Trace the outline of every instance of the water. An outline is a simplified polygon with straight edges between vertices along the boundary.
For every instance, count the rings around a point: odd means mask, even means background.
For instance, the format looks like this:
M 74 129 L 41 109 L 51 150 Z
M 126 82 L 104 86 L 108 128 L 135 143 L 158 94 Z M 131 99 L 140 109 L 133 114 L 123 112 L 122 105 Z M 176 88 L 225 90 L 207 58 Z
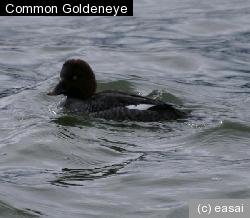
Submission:
M 188 217 L 188 200 L 192 198 L 250 198 L 250 178 L 249 174 L 250 160 L 250 111 L 250 73 L 250 2 L 246 0 L 218 0 L 204 1 L 192 0 L 174 1 L 158 0 L 157 3 L 149 0 L 135 1 L 134 17 L 0 17 L 0 24 L 0 217 L 139 217 Z M 58 82 L 58 76 L 62 63 L 69 58 L 81 58 L 87 60 L 95 71 L 100 89 L 119 89 L 156 97 L 168 102 L 174 103 L 192 111 L 192 117 L 184 122 L 156 123 L 117 122 L 98 120 L 91 120 L 62 113 L 57 106 L 62 100 L 62 96 L 52 97 L 45 95 Z

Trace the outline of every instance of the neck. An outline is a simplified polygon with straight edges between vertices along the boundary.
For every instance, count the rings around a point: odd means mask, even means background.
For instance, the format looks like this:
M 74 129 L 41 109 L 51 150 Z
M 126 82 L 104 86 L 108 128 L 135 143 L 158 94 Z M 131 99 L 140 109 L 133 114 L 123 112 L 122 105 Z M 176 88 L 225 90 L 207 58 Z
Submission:
M 91 98 L 92 95 L 88 96 L 67 96 L 67 100 L 72 100 L 70 99 L 79 100 L 86 100 L 90 98 Z

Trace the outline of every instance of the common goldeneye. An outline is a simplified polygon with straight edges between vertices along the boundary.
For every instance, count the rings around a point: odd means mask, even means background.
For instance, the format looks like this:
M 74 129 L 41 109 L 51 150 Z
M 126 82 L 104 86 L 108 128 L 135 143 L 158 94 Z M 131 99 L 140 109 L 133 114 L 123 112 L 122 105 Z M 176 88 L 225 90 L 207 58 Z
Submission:
M 125 93 L 125 92 L 109 90 L 95 93 L 97 84 L 93 71 L 88 63 L 79 59 L 71 59 L 64 63 L 60 73 L 60 81 L 56 86 L 53 91 L 49 92 L 48 95 L 58 95 L 62 94 L 68 96 L 62 106 L 67 110 L 74 113 L 82 113 L 87 114 L 91 117 L 94 117 L 120 121 L 125 120 L 148 122 L 162 121 L 167 120 L 173 120 L 186 117 L 186 113 L 175 108 L 171 105 L 159 100 L 156 100 L 134 94 Z

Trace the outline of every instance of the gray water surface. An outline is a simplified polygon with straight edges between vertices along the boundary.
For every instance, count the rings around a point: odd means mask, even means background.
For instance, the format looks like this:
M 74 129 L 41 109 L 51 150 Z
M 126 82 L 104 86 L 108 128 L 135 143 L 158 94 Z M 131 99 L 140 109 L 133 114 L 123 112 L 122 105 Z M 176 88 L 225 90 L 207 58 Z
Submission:
M 191 0 L 168 1 L 135 0 L 133 17 L 0 17 L 0 217 L 51 217 L 55 218 L 82 217 L 176 217 L 188 217 L 188 200 L 195 198 L 250 198 L 250 111 L 250 2 L 246 0 L 213 0 L 209 1 Z M 191 111 L 192 116 L 184 122 L 154 123 L 120 122 L 100 120 L 92 120 L 63 113 L 58 105 L 63 100 L 63 96 L 51 97 L 45 94 L 57 83 L 61 66 L 67 58 L 81 58 L 88 61 L 96 73 L 99 89 L 117 89 L 151 96 L 177 105 Z

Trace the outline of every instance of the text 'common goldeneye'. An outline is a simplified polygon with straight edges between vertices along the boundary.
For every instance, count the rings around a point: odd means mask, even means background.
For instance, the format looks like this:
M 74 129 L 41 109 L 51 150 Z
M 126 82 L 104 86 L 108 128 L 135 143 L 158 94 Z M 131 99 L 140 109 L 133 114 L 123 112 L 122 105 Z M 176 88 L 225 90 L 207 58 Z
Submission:
M 185 117 L 186 113 L 175 108 L 171 105 L 164 102 L 133 94 L 131 94 L 119 91 L 109 90 L 96 93 L 96 87 L 97 85 L 94 73 L 88 63 L 79 59 L 73 59 L 67 61 L 64 63 L 60 73 L 60 81 L 53 90 L 47 95 L 58 95 L 62 94 L 68 96 L 63 104 L 63 107 L 71 112 L 88 114 L 90 117 L 94 117 L 120 121 L 125 120 L 148 122 L 162 121 L 167 120 L 173 120 Z

